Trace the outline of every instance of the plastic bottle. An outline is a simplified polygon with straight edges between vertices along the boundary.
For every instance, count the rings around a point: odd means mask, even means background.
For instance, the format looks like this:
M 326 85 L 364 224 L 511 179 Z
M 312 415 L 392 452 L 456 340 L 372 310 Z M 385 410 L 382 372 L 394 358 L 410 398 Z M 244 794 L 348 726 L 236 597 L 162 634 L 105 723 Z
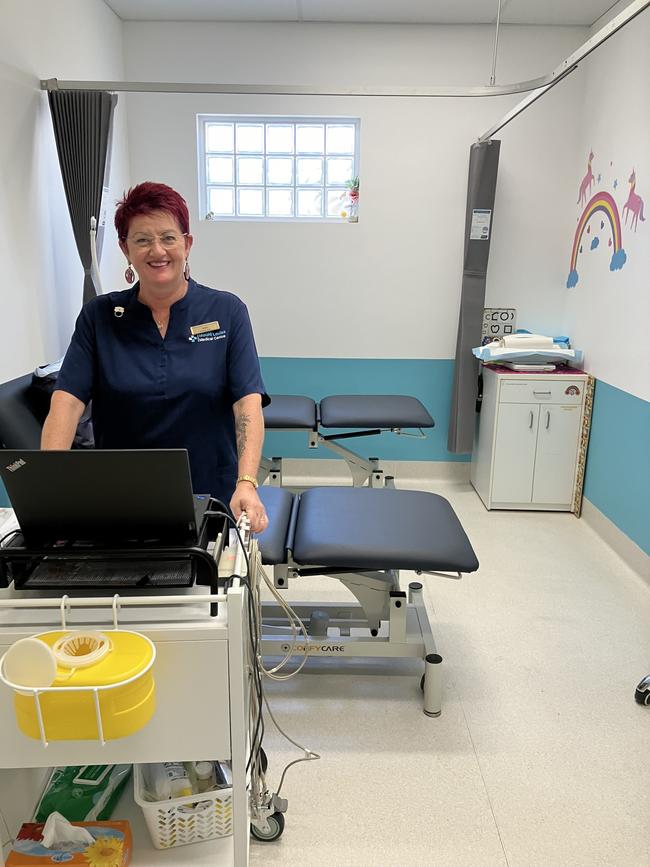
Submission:
M 147 791 L 153 801 L 161 801 L 170 799 L 172 797 L 170 783 L 162 763 L 148 763 L 141 766 L 145 785 Z
M 192 784 L 187 771 L 183 763 L 177 762 L 167 762 L 163 764 L 164 770 L 170 786 L 171 798 L 176 798 L 194 794 Z
M 210 791 L 215 789 L 217 785 L 217 780 L 213 761 L 200 761 L 195 764 L 195 771 L 198 789 L 199 793 Z
M 191 761 L 183 763 L 191 784 L 193 793 L 198 793 L 199 790 L 198 785 L 196 773 L 196 762 Z

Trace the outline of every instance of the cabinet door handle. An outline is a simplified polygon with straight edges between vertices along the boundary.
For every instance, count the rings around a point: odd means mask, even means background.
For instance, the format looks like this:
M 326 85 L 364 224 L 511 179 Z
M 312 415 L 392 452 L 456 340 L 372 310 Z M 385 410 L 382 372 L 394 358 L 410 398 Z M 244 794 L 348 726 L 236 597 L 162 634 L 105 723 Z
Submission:
M 533 425 L 534 417 L 533 411 L 530 411 L 529 414 L 530 418 L 529 419 L 529 429 L 532 429 Z
M 547 410 L 546 417 L 546 424 L 545 426 L 547 430 L 549 429 L 550 425 L 550 411 Z
M 536 395 L 551 395 L 551 391 L 550 390 L 542 391 L 533 390 L 533 394 Z

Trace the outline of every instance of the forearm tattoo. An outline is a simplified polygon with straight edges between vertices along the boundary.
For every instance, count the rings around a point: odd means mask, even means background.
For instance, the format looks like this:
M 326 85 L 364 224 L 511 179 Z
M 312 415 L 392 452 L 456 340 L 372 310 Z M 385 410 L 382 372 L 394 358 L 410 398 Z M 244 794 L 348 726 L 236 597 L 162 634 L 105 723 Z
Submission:
M 248 437 L 248 429 L 251 419 L 246 413 L 240 413 L 236 419 L 236 436 L 238 457 L 241 457 L 245 450 Z

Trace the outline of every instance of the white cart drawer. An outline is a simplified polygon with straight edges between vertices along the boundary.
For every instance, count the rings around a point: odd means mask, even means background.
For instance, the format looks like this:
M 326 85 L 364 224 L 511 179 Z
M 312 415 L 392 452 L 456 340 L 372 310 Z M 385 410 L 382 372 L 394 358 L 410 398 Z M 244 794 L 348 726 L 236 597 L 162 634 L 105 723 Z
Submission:
M 532 380 L 528 378 L 502 380 L 500 384 L 499 401 L 503 403 L 528 403 L 581 404 L 586 384 L 580 380 L 574 380 L 561 376 L 553 380 Z
M 156 640 L 157 656 L 153 671 L 156 684 L 156 710 L 152 719 L 142 730 L 128 737 L 109 741 L 103 748 L 98 741 L 52 741 L 46 750 L 39 740 L 34 740 L 20 733 L 15 719 L 12 692 L 2 684 L 0 692 L 0 768 L 25 767 L 41 767 L 46 765 L 87 764 L 101 764 L 131 762 L 188 761 L 201 756 L 228 757 L 231 753 L 228 654 L 228 642 L 224 640 L 190 640 L 179 632 L 179 640 Z M 0 657 L 9 646 L 0 644 Z

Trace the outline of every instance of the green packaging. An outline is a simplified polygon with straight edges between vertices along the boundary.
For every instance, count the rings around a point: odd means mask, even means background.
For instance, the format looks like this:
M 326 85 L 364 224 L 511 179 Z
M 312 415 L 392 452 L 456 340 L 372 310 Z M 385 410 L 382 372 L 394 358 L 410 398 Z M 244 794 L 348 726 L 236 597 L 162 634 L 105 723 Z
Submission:
M 94 765 L 90 766 L 71 766 L 54 768 L 35 811 L 34 822 L 45 822 L 52 812 L 59 812 L 70 822 L 79 822 L 110 819 L 114 808 L 131 773 L 132 765 Z

